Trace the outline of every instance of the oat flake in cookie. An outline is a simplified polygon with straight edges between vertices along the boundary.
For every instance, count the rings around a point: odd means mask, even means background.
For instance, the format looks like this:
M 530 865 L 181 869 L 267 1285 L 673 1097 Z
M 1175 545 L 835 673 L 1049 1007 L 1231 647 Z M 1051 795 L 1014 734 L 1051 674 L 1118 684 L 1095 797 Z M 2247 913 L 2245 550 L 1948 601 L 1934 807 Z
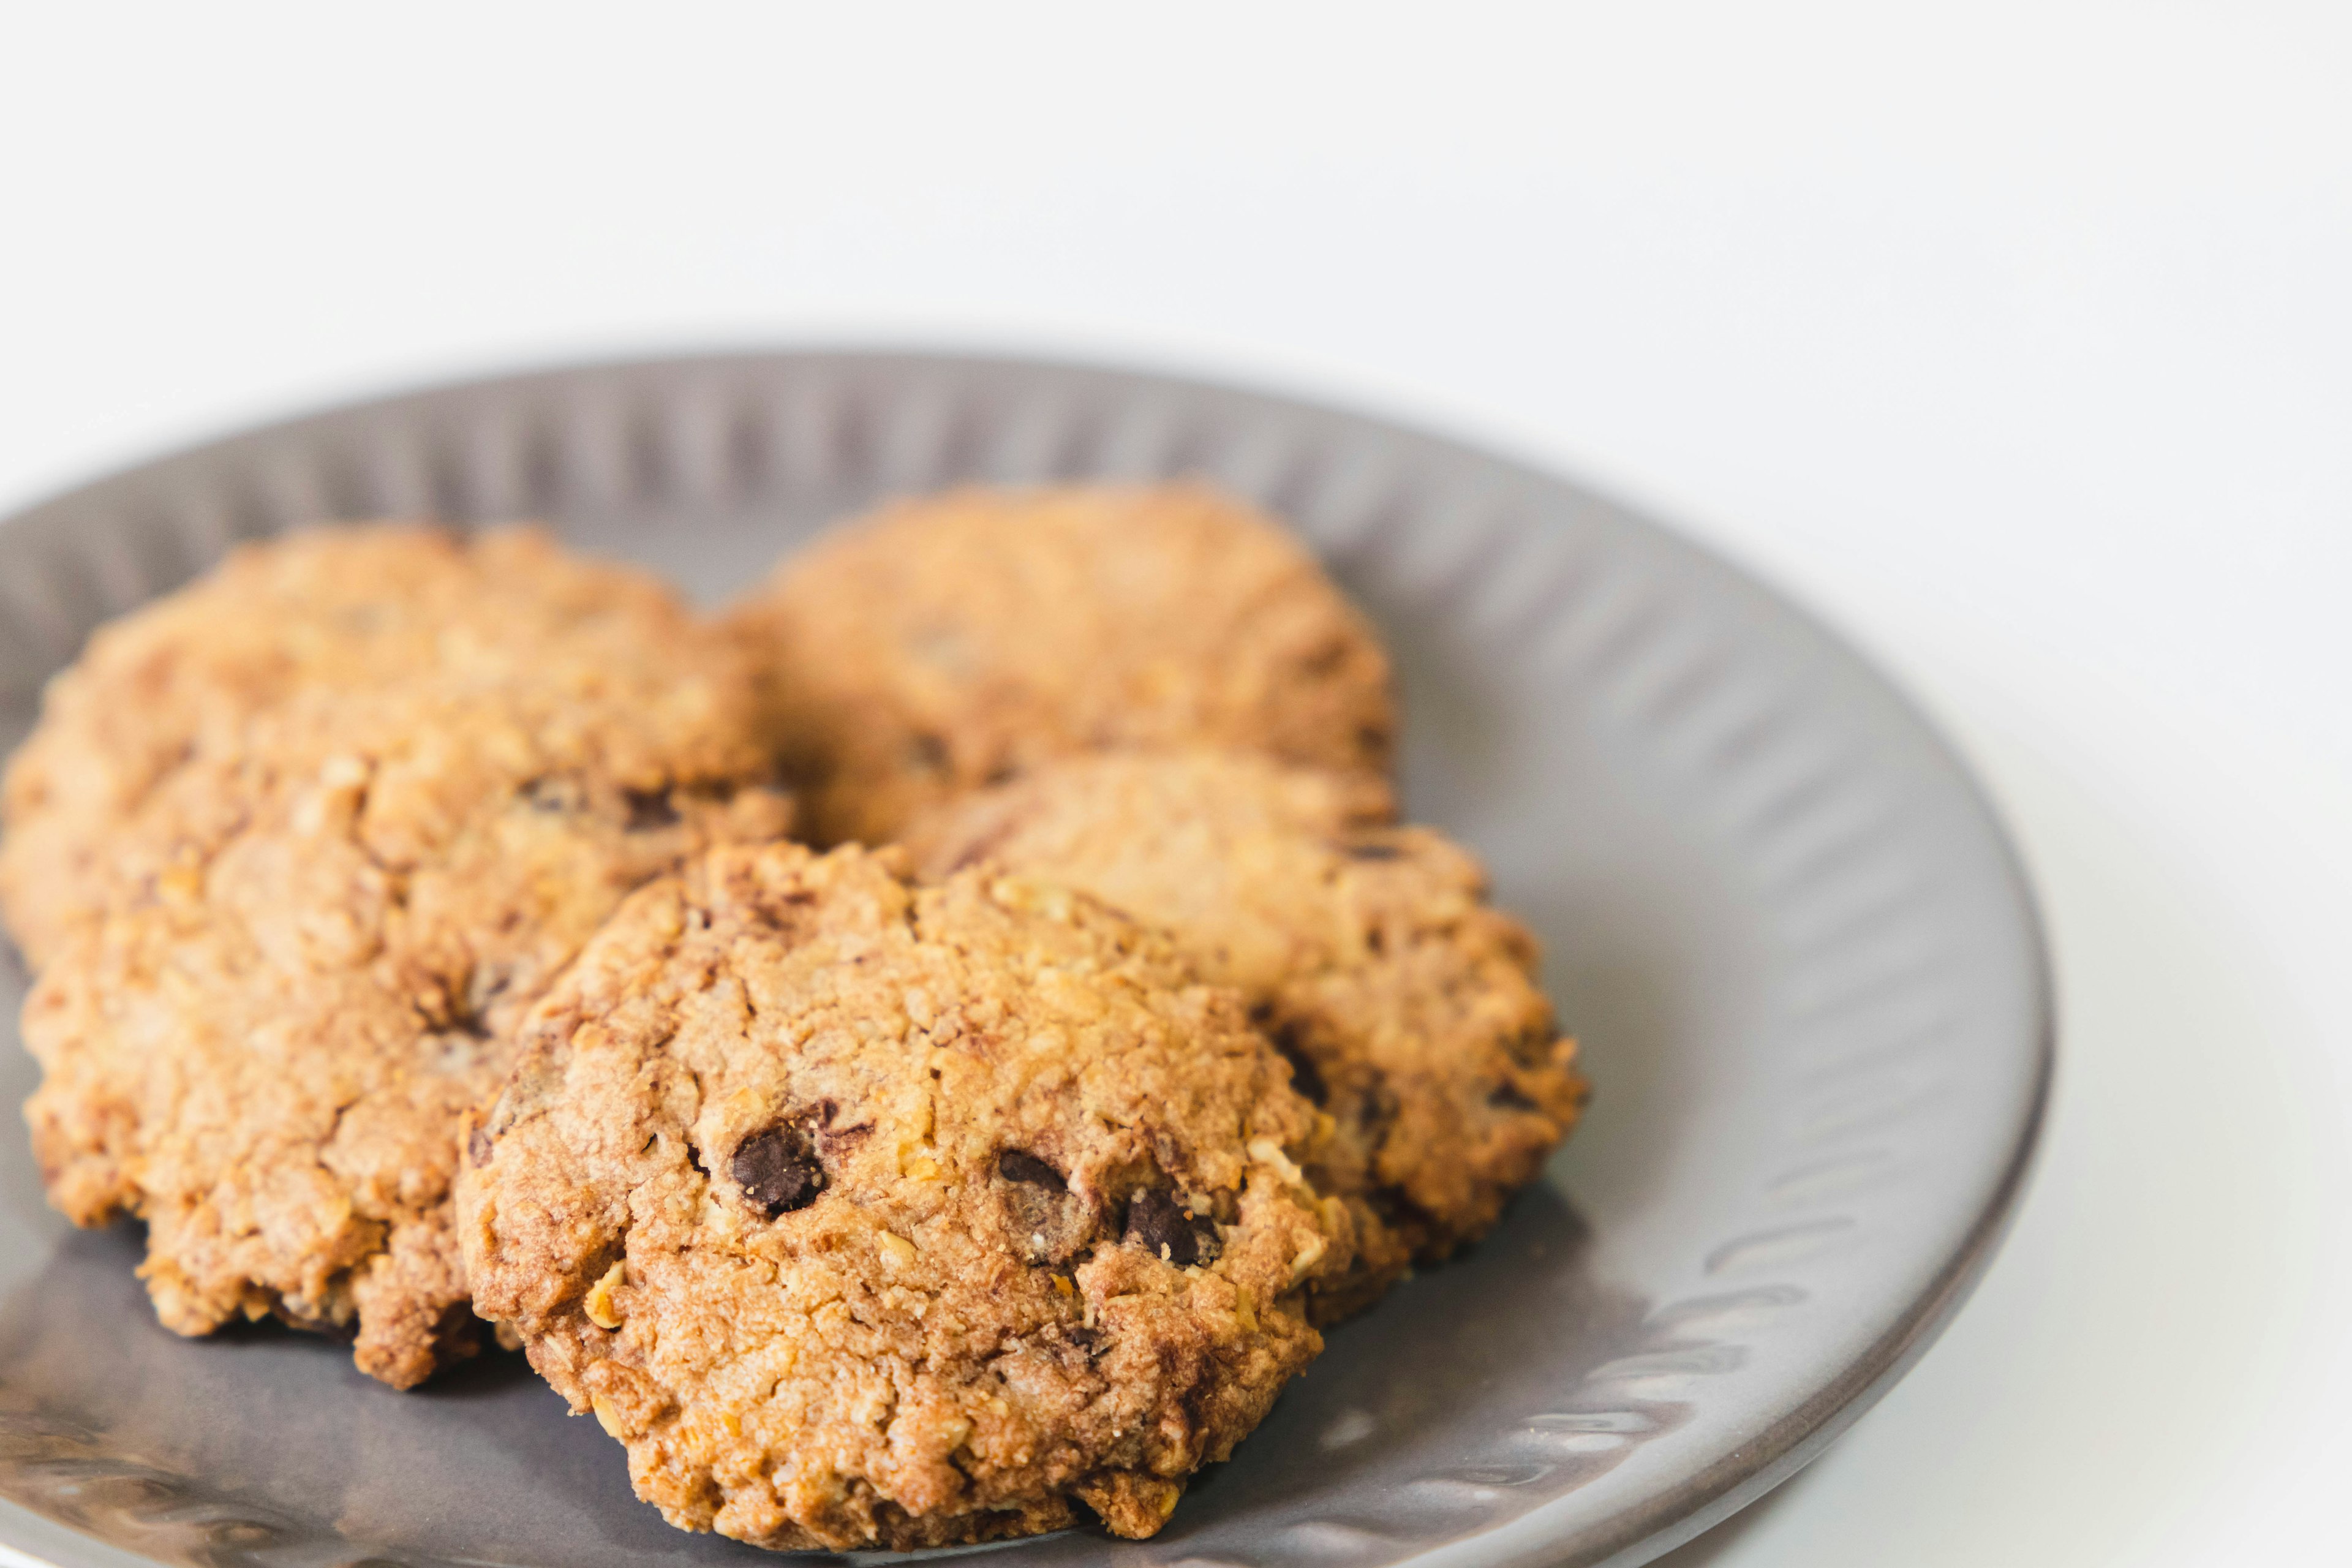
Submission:
M 627 1447 L 635 1488 L 676 1524 L 780 1549 L 930 1546 L 1038 1532 L 1098 1515 L 1122 1536 L 1156 1531 L 1196 1468 L 1225 1457 L 1321 1345 L 1303 1311 L 1306 1289 L 1347 1264 L 1350 1220 L 1301 1175 L 1319 1123 L 1231 991 L 1198 984 L 1160 939 L 1080 895 L 1009 879 L 964 876 L 919 890 L 902 879 L 896 851 L 717 850 L 632 898 L 532 1016 L 512 1080 L 467 1144 L 459 1220 L 478 1310 L 518 1331 L 541 1373 Z
M 889 506 L 790 559 L 730 618 L 766 675 L 776 742 L 817 840 L 887 842 L 920 805 L 1070 752 L 1129 746 L 1203 744 L 1247 750 L 1330 768 L 1385 769 L 1395 728 L 1388 663 L 1370 627 L 1297 542 L 1266 515 L 1205 486 L 961 489 Z
M 383 527 L 326 531 L 248 548 L 212 576 L 100 634 L 86 662 L 53 685 L 47 714 L 11 776 L 8 908 L 42 963 L 23 1031 L 45 1074 L 26 1111 L 52 1203 L 84 1226 L 131 1214 L 148 1225 L 144 1278 L 165 1325 L 193 1335 L 248 1316 L 352 1333 L 361 1369 L 404 1387 L 475 1344 L 449 1205 L 458 1113 L 494 1094 L 509 1058 L 513 1023 L 627 892 L 709 843 L 777 834 L 789 816 L 751 733 L 749 680 L 731 652 L 649 577 L 568 557 L 539 533 L 500 532 L 469 542 L 436 529 Z
M 1360 1235 L 1355 1268 L 1318 1284 L 1315 1316 L 1325 1321 L 1367 1304 L 1412 1260 L 1436 1261 L 1485 1232 L 1576 1120 L 1584 1089 L 1549 1005 L 1533 982 L 1534 941 L 1520 924 L 1486 903 L 1484 873 L 1472 856 L 1433 829 L 1398 826 L 1388 786 L 1371 778 L 1292 768 L 1246 755 L 1193 752 L 1075 758 L 934 811 L 911 829 L 908 847 L 930 875 L 985 863 L 1079 889 L 1168 931 L 1207 979 L 1240 988 L 1294 1069 L 1296 1085 L 1336 1121 L 1336 1134 L 1311 1173 L 1355 1208 Z

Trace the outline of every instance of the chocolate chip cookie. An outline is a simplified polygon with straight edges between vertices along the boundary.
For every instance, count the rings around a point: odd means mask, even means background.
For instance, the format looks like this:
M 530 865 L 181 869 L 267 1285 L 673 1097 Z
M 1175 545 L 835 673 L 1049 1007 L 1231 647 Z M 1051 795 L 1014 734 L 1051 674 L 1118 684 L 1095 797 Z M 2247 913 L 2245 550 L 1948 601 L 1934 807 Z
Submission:
M 627 1447 L 635 1488 L 674 1523 L 778 1549 L 928 1546 L 1032 1533 L 1096 1515 L 1126 1537 L 1156 1531 L 1196 1467 L 1226 1457 L 1320 1345 L 1303 1310 L 1306 1290 L 1348 1263 L 1349 1216 L 1301 1173 L 1324 1126 L 1230 990 L 1199 984 L 1161 938 L 1070 890 L 987 874 L 910 887 L 897 851 L 719 848 L 632 897 L 532 1015 L 512 1080 L 467 1142 L 459 1223 L 478 1310 L 513 1328 L 553 1386 Z
M 1265 515 L 1203 486 L 961 489 L 889 506 L 789 561 L 730 619 L 766 672 L 776 742 L 816 840 L 887 842 L 918 807 L 1074 752 L 1142 745 L 1211 744 L 1339 769 L 1386 767 L 1394 725 L 1387 661 L 1371 630 L 1303 549 Z
M 223 834 L 244 803 L 180 781 L 250 753 L 256 732 L 301 695 L 322 700 L 411 679 L 480 685 L 526 675 L 545 656 L 573 662 L 562 679 L 583 680 L 604 643 L 625 672 L 650 641 L 677 636 L 687 624 L 670 589 L 654 578 L 569 555 L 540 529 L 503 528 L 470 539 L 428 525 L 377 524 L 313 529 L 240 547 L 197 582 L 98 628 L 78 659 L 48 684 L 38 725 L 10 759 L 1 796 L 0 901 L 17 943 L 37 969 L 69 928 L 98 917 L 112 888 L 152 877 L 180 838 Z M 697 636 L 679 667 L 718 656 Z
M 144 1276 L 163 1322 L 185 1334 L 272 1313 L 300 1327 L 354 1332 L 357 1364 L 383 1381 L 408 1386 L 475 1341 L 449 1206 L 457 1113 L 493 1094 L 510 1057 L 513 1023 L 628 891 L 710 843 L 781 833 L 789 815 L 752 732 L 751 684 L 732 648 L 643 574 L 567 558 L 541 535 L 501 532 L 470 542 L 436 531 L 385 527 L 320 532 L 249 550 L 217 574 L 100 635 L 85 663 L 60 679 L 10 782 L 9 910 L 42 964 L 23 1028 L 45 1077 L 26 1110 L 52 1203 L 84 1226 L 131 1214 L 149 1230 Z
M 1367 1304 L 1412 1260 L 1436 1261 L 1486 1230 L 1574 1122 L 1585 1090 L 1549 1005 L 1534 983 L 1535 942 L 1523 926 L 1486 904 L 1484 871 L 1470 855 L 1433 829 L 1398 825 L 1388 786 L 1371 778 L 1285 766 L 1261 757 L 1206 752 L 1075 758 L 931 811 L 911 828 L 907 845 L 927 874 L 943 876 L 982 864 L 1077 888 L 1170 932 L 1206 979 L 1239 987 L 1292 1067 L 1295 1085 L 1335 1119 L 1338 1133 L 1308 1173 L 1353 1206 L 1360 1228 L 1357 1264 L 1348 1274 L 1318 1283 L 1316 1316 L 1325 1321 Z

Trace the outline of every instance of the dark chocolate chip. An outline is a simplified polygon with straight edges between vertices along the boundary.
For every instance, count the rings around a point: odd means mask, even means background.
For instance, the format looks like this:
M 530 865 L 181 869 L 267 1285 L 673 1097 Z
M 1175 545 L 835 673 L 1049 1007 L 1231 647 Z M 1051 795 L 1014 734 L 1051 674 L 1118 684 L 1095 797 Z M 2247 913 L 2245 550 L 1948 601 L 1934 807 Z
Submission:
M 1008 1151 L 1001 1159 L 999 1173 L 1006 1178 L 1000 1190 L 1009 1238 L 1016 1251 L 1033 1265 L 1064 1265 L 1094 1243 L 1096 1222 L 1089 1205 L 1067 1190 L 1062 1178 L 1043 1163 L 1019 1152 Z
M 1291 1067 L 1293 1089 L 1318 1107 L 1328 1105 L 1328 1086 L 1313 1059 L 1298 1042 L 1295 1025 L 1286 1024 L 1275 1032 L 1272 1041 L 1277 1051 Z
M 681 819 L 671 800 L 670 791 L 666 787 L 651 791 L 627 790 L 622 792 L 628 809 L 625 829 L 632 832 L 652 830 L 676 825 Z
M 1384 1185 L 1373 1189 L 1364 1194 L 1368 1205 L 1383 1222 L 1391 1227 L 1409 1231 L 1427 1229 L 1435 1226 L 1434 1216 L 1426 1209 L 1412 1200 L 1401 1186 Z
M 1066 1177 L 1051 1164 L 1026 1151 L 1008 1148 L 998 1154 L 996 1171 L 1007 1184 L 1003 1190 L 1005 1220 L 1016 1248 L 1033 1265 L 1063 1265 L 1093 1243 L 1096 1224 L 1090 1205 L 1068 1191 Z
M 478 1168 L 486 1165 L 490 1160 L 494 1152 L 494 1141 L 485 1126 L 477 1125 L 470 1131 L 467 1141 L 467 1152 L 470 1163 Z
M 1205 1241 L 1210 1258 L 1214 1257 L 1215 1235 L 1213 1220 L 1192 1215 L 1166 1193 L 1148 1188 L 1136 1194 L 1129 1202 L 1123 1238 L 1125 1245 L 1138 1246 L 1176 1265 L 1188 1266 L 1202 1261 Z
M 998 1173 L 1007 1180 L 1046 1188 L 1055 1192 L 1066 1191 L 1066 1183 L 1063 1175 L 1047 1163 L 1026 1152 L 1015 1149 L 1007 1149 L 999 1153 Z
M 1492 1089 L 1487 1098 L 1490 1105 L 1517 1110 L 1533 1110 L 1538 1109 L 1537 1102 L 1523 1092 L 1514 1084 L 1507 1080 L 1498 1084 Z
M 796 1127 L 779 1124 L 751 1134 L 739 1144 L 730 1161 L 730 1173 L 749 1201 L 770 1217 L 803 1208 L 815 1200 L 825 1184 L 825 1173 L 807 1135 Z

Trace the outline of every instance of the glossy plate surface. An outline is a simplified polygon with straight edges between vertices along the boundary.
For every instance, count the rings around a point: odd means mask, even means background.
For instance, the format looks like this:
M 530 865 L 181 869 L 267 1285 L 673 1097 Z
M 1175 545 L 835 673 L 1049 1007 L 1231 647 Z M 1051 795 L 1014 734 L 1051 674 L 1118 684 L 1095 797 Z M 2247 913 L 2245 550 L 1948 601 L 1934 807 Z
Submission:
M 2051 1063 L 2048 983 L 2032 907 L 2001 833 L 1953 757 L 1881 679 L 1801 615 L 1712 557 L 1575 486 L 1443 440 L 1297 403 L 1157 377 L 1034 363 L 842 352 L 585 367 L 452 387 L 325 414 L 171 457 L 39 506 L 0 527 L 0 740 L 11 747 L 35 714 L 39 687 L 98 621 L 184 581 L 238 539 L 338 516 L 548 517 L 581 545 L 650 563 L 711 601 L 743 586 L 795 541 L 879 495 L 964 481 L 1206 474 L 1291 518 L 1389 637 L 1402 672 L 1408 805 L 1485 854 L 1498 892 L 1544 939 L 1548 984 L 1598 1086 L 1588 1122 L 1489 1241 L 1349 1325 L 1231 1463 L 1200 1480 L 1160 1537 L 1132 1544 L 1082 1531 L 996 1550 L 993 1563 L 1551 1564 L 1643 1562 L 1788 1476 L 1895 1379 L 1949 1315 L 1990 1253 L 2030 1155 Z M 630 1496 L 622 1451 L 509 1357 L 489 1358 L 414 1394 L 390 1393 L 354 1373 L 342 1347 L 267 1329 L 183 1342 L 156 1328 L 136 1279 L 134 1233 L 75 1234 L 47 1210 L 20 1131 L 0 1138 L 0 1552 L 79 1568 L 136 1563 L 612 1564 L 765 1561 L 747 1547 L 675 1532 Z M 35 1074 L 14 1040 L 0 1049 L 0 1099 L 22 1100 Z

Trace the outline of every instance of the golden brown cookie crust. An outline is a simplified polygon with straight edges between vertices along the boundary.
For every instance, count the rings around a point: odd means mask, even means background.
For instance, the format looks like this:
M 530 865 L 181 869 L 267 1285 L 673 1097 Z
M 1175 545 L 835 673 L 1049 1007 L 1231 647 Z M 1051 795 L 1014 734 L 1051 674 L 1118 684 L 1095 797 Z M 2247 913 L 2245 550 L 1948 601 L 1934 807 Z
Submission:
M 1197 1466 L 1223 1458 L 1321 1344 L 1304 1315 L 1305 1289 L 1347 1261 L 1349 1218 L 1299 1173 L 1319 1126 L 1232 992 L 1198 984 L 1160 939 L 1078 894 L 989 876 L 910 888 L 894 850 L 719 849 L 632 897 L 534 1014 L 512 1081 L 468 1142 L 459 1221 L 478 1310 L 519 1331 L 538 1369 L 627 1447 L 635 1489 L 675 1523 L 779 1549 L 927 1546 L 1029 1533 L 1073 1523 L 1080 1500 L 1124 1536 L 1157 1531 Z
M 887 842 L 919 807 L 1063 754 L 1101 748 L 1207 743 L 1334 768 L 1385 769 L 1395 725 L 1388 663 L 1370 626 L 1294 539 L 1263 513 L 1203 485 L 959 490 L 891 505 L 792 558 L 730 617 L 767 675 L 776 740 L 816 841 Z
M 1325 1321 L 1367 1304 L 1412 1260 L 1436 1261 L 1485 1232 L 1574 1122 L 1585 1090 L 1549 1005 L 1533 982 L 1536 945 L 1524 926 L 1486 904 L 1485 873 L 1472 856 L 1432 829 L 1396 826 L 1392 796 L 1379 780 L 1285 766 L 1256 756 L 1200 752 L 1073 758 L 929 813 L 907 840 L 919 868 L 937 877 L 982 863 L 1065 883 L 1168 931 L 1206 979 L 1242 989 L 1309 1095 L 1337 1121 L 1337 1136 L 1310 1173 L 1356 1207 L 1360 1235 L 1355 1269 L 1319 1287 L 1316 1316 Z
M 84 1226 L 128 1212 L 148 1223 L 147 1283 L 167 1327 L 200 1334 L 240 1316 L 277 1315 L 303 1327 L 352 1331 L 361 1368 L 404 1387 L 474 1344 L 448 1205 L 457 1114 L 493 1093 L 509 1058 L 512 1024 L 625 893 L 709 843 L 780 833 L 789 815 L 751 731 L 750 681 L 730 647 L 643 574 L 571 559 L 537 533 L 499 533 L 470 543 L 437 531 L 383 527 L 320 532 L 247 551 L 218 574 L 112 627 L 52 690 L 47 716 L 10 777 L 10 910 L 46 962 L 25 1009 L 24 1034 L 45 1075 L 26 1110 L 52 1203 Z
M 570 664 L 559 679 L 589 680 L 602 646 L 623 679 L 650 638 L 687 637 L 679 664 L 727 658 L 692 629 L 673 592 L 651 575 L 571 555 L 541 528 L 498 528 L 469 538 L 431 524 L 382 523 L 316 528 L 240 547 L 195 583 L 99 627 L 79 657 L 48 683 L 39 723 L 10 759 L 1 794 L 0 900 L 16 940 L 37 969 L 71 927 L 99 917 L 112 888 L 152 876 L 178 838 L 228 831 L 202 814 L 239 809 L 209 786 L 173 787 L 185 774 L 239 763 L 289 705 L 419 678 L 481 686 L 527 678 L 554 638 Z M 705 731 L 645 731 L 662 757 L 620 758 L 625 766 L 661 773 L 679 745 L 740 747 L 741 741 L 677 707 L 678 714 Z M 739 764 L 688 755 L 686 771 L 717 775 Z

